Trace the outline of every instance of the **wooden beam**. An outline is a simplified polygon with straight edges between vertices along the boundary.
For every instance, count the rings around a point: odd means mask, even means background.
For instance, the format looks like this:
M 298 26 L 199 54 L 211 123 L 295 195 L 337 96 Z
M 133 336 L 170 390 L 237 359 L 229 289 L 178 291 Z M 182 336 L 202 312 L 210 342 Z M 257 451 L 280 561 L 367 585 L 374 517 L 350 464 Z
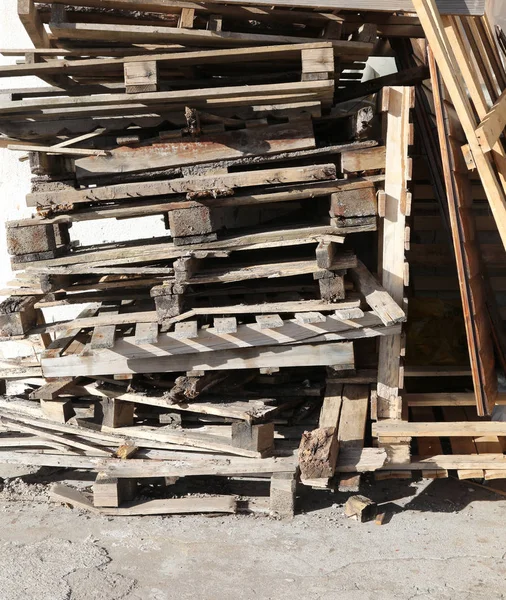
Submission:
M 408 183 L 410 176 L 408 149 L 410 142 L 410 112 L 414 97 L 413 88 L 406 87 L 387 88 L 386 100 L 388 104 L 387 111 L 385 195 L 385 216 L 383 221 L 381 276 L 383 286 L 398 306 L 402 306 L 404 298 L 405 246 L 406 206 L 408 202 Z M 401 366 L 402 340 L 400 335 L 381 340 L 379 346 L 378 381 L 378 418 L 400 418 L 402 407 L 399 392 L 402 388 Z

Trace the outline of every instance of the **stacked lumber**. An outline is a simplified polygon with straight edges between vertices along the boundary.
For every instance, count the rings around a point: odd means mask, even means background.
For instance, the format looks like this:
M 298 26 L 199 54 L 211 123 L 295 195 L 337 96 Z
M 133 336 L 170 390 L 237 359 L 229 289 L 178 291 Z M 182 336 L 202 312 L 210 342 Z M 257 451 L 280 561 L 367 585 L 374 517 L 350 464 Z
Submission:
M 500 138 L 501 95 L 506 85 L 503 64 L 481 1 L 395 0 L 376 12 L 368 1 L 335 7 L 310 7 L 294 1 L 285 6 L 117 0 L 19 1 L 18 13 L 35 49 L 1 51 L 22 60 L 0 68 L 0 77 L 40 77 L 43 87 L 6 89 L 0 99 L 0 142 L 30 164 L 31 190 L 25 201 L 33 216 L 6 222 L 7 246 L 14 275 L 3 291 L 0 318 L 2 344 L 23 344 L 30 352 L 0 364 L 5 395 L 0 400 L 0 462 L 92 470 L 97 473 L 92 502 L 74 490 L 56 489 L 60 500 L 109 514 L 248 511 L 292 516 L 298 482 L 314 487 L 358 491 L 361 473 L 375 471 L 379 478 L 421 472 L 426 476 L 506 473 L 502 446 L 503 424 L 483 419 L 498 401 L 494 351 L 502 357 L 501 318 L 476 244 L 470 189 L 480 186 L 493 211 L 492 227 L 502 236 Z M 461 366 L 468 380 L 440 376 L 441 388 L 419 394 L 420 365 L 406 363 L 407 297 L 412 295 L 408 265 L 447 266 L 460 281 L 471 367 Z M 493 108 L 480 96 L 476 143 L 466 122 L 472 112 L 446 79 L 456 77 L 458 60 L 446 70 L 439 52 L 449 42 L 434 35 L 440 10 L 455 32 L 476 43 Z M 418 207 L 424 194 L 436 199 L 449 230 L 444 260 L 418 243 Z M 133 226 L 134 237 L 81 244 L 72 233 L 82 225 L 108 219 Z M 361 82 L 370 56 L 396 56 L 399 72 Z M 162 481 L 164 498 L 134 501 L 142 482 Z M 466 393 L 470 373 L 475 390 L 460 410 L 449 401 Z M 47 317 L 62 308 L 74 310 L 72 319 Z M 449 455 L 440 438 L 455 440 Z M 430 177 L 429 191 L 416 180 Z

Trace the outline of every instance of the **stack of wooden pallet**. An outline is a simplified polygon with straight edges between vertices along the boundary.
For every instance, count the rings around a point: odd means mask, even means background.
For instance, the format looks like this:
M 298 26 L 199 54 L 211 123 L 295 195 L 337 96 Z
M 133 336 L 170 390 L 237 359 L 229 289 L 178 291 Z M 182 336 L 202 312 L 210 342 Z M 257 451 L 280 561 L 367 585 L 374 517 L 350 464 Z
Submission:
M 357 489 L 361 472 L 377 471 L 382 477 L 419 470 L 439 477 L 445 468 L 461 468 L 455 454 L 479 455 L 452 447 L 452 466 L 420 441 L 414 458 L 412 437 L 506 434 L 496 422 L 427 424 L 437 417 L 423 412 L 413 394 L 404 395 L 406 298 L 409 281 L 406 257 L 411 261 L 410 232 L 412 160 L 424 155 L 443 208 L 451 214 L 444 185 L 450 182 L 440 99 L 436 96 L 437 69 L 426 52 L 426 2 L 416 1 L 417 17 L 410 1 L 387 2 L 384 13 L 371 12 L 370 2 L 307 11 L 294 0 L 288 8 L 169 1 L 91 0 L 42 2 L 19 0 L 18 13 L 36 48 L 2 52 L 23 57 L 16 65 L 0 67 L 0 77 L 38 76 L 46 86 L 5 90 L 0 99 L 1 142 L 31 164 L 32 188 L 25 201 L 34 216 L 6 223 L 7 243 L 15 276 L 2 293 L 9 297 L 0 307 L 0 333 L 6 344 L 28 344 L 27 358 L 3 359 L 0 375 L 7 385 L 0 403 L 0 462 L 88 469 L 97 472 L 92 508 L 115 514 L 257 511 L 293 515 L 297 481 L 319 488 Z M 491 325 L 474 311 L 467 320 L 478 414 L 485 415 L 494 405 Z M 112 219 L 134 223 L 135 239 L 79 244 L 71 225 Z M 486 27 L 481 1 L 439 2 L 441 8 L 458 27 Z M 363 82 L 364 67 L 371 56 L 396 56 L 400 72 Z M 167 484 L 155 501 L 131 502 L 140 480 Z M 468 269 L 470 296 L 473 307 L 486 277 Z M 75 307 L 77 318 L 46 322 L 48 309 Z M 58 489 L 58 497 L 87 507 L 90 502 L 73 491 Z M 502 450 L 492 459 L 504 470 Z M 435 138 L 434 115 L 442 140 Z M 461 238 L 466 252 L 471 238 Z M 431 76 L 433 87 L 421 86 Z

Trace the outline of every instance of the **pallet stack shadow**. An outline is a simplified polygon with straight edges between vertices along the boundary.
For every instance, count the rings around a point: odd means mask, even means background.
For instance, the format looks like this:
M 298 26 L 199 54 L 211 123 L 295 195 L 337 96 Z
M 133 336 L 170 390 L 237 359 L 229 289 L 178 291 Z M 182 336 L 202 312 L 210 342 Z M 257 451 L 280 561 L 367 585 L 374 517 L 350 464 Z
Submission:
M 0 374 L 7 387 L 0 401 L 0 462 L 85 469 L 97 472 L 92 498 L 61 486 L 53 493 L 62 501 L 110 514 L 250 511 L 292 516 L 298 482 L 317 488 L 359 489 L 360 473 L 377 470 L 378 477 L 403 476 L 414 470 L 438 477 L 473 451 L 456 449 L 447 461 L 441 446 L 419 443 L 433 431 L 422 403 L 451 401 L 404 393 L 404 378 L 414 374 L 404 363 L 409 276 L 411 192 L 411 156 L 417 150 L 430 165 L 433 189 L 445 189 L 443 176 L 437 177 L 434 130 L 422 128 L 434 118 L 420 98 L 421 83 L 433 74 L 422 50 L 424 32 L 417 17 L 385 13 L 312 11 L 199 4 L 196 8 L 152 2 L 148 13 L 139 1 L 133 14 L 122 0 L 109 0 L 107 9 L 96 9 L 96 2 L 19 2 L 18 12 L 36 50 L 3 52 L 25 57 L 19 64 L 0 68 L 0 77 L 39 76 L 46 87 L 5 90 L 0 99 L 0 128 L 3 144 L 30 161 L 33 187 L 25 200 L 34 216 L 6 223 L 7 243 L 15 275 L 1 307 L 0 324 L 4 345 L 24 346 L 26 358 L 3 359 Z M 103 225 L 108 218 L 136 230 L 136 239 L 78 244 L 74 231 Z M 360 83 L 368 57 L 395 53 L 400 72 Z M 454 436 L 488 435 L 496 424 L 479 420 L 463 428 L 459 422 L 433 429 Z M 82 310 L 76 319 L 46 322 L 48 315 L 68 306 Z M 478 390 L 468 402 L 489 409 L 494 393 Z M 493 460 L 504 473 L 502 450 Z

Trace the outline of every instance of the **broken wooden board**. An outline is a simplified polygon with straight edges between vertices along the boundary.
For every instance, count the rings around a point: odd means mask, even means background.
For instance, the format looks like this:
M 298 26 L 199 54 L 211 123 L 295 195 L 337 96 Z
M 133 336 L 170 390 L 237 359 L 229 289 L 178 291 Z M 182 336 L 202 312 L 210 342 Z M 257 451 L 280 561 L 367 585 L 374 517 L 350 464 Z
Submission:
M 127 516 L 150 515 L 179 514 L 206 513 L 236 513 L 236 500 L 235 496 L 215 496 L 200 498 L 194 498 L 160 499 L 141 501 L 132 501 L 124 503 L 120 507 L 110 508 L 95 507 L 87 497 L 77 490 L 61 484 L 55 484 L 51 489 L 50 494 L 53 500 L 68 505 L 106 516 Z

